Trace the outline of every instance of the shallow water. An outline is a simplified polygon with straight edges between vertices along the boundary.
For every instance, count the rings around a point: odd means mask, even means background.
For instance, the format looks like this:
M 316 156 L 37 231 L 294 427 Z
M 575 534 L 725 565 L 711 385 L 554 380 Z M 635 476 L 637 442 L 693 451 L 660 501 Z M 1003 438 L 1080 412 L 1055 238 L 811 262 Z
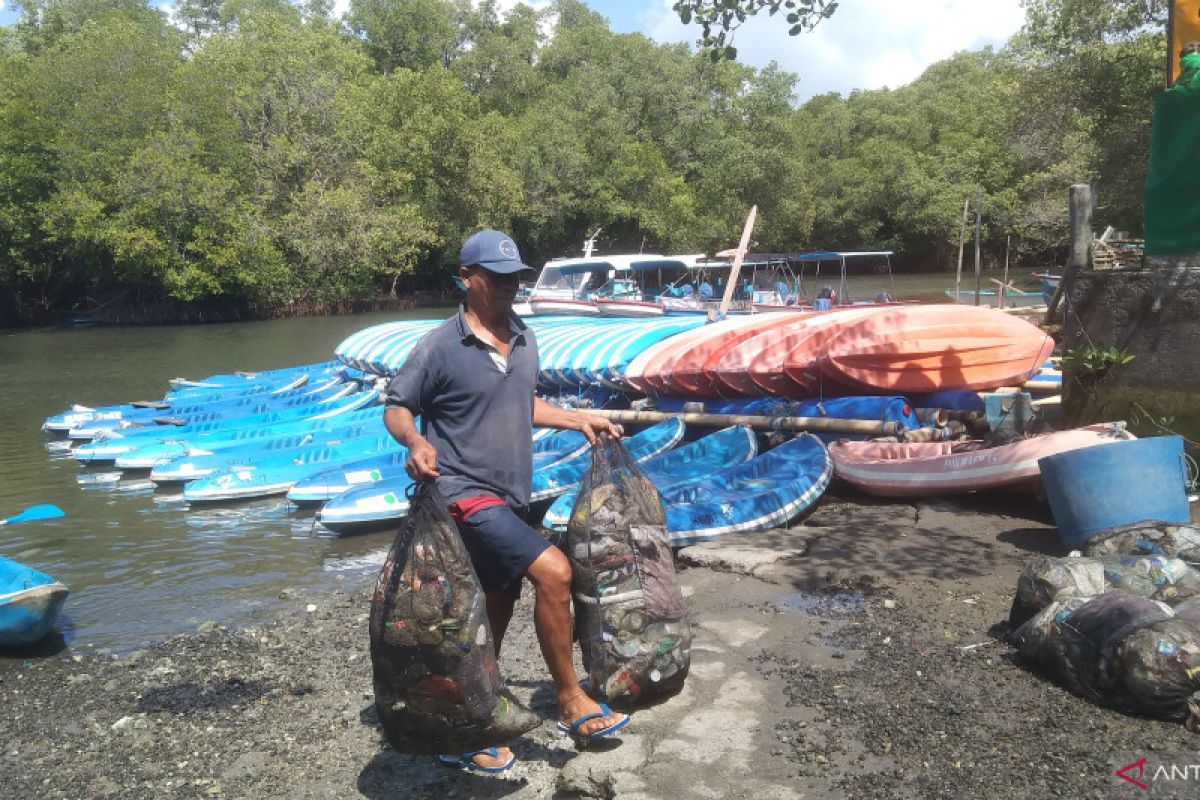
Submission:
M 281 498 L 214 508 L 188 509 L 177 487 L 168 491 L 155 489 L 144 474 L 128 477 L 108 465 L 86 470 L 71 458 L 64 442 L 39 431 L 43 419 L 76 403 L 99 405 L 162 397 L 172 377 L 202 378 L 215 373 L 279 367 L 331 359 L 334 347 L 353 331 L 391 319 L 445 316 L 447 308 L 410 312 L 183 327 L 63 329 L 16 332 L 0 336 L 0 359 L 5 375 L 0 432 L 0 516 L 8 517 L 33 504 L 54 503 L 67 513 L 63 518 L 0 528 L 0 553 L 45 571 L 71 587 L 62 622 L 68 644 L 127 651 L 211 621 L 233 623 L 277 597 L 283 589 L 333 586 L 340 576 L 376 571 L 392 536 L 384 533 L 338 540 L 314 525 L 312 512 L 297 510 Z

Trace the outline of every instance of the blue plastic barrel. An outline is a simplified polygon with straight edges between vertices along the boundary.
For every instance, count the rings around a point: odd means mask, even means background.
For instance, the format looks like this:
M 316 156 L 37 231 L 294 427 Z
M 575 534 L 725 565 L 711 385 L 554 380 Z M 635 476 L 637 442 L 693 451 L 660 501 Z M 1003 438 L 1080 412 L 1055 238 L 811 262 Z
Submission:
M 1181 436 L 1162 436 L 1109 443 L 1053 455 L 1038 460 L 1042 479 L 1058 529 L 1059 540 L 1067 547 L 1076 547 L 1103 530 L 1150 520 L 1185 524 L 1190 518 L 1185 486 L 1187 477 L 1183 454 L 1183 441 Z

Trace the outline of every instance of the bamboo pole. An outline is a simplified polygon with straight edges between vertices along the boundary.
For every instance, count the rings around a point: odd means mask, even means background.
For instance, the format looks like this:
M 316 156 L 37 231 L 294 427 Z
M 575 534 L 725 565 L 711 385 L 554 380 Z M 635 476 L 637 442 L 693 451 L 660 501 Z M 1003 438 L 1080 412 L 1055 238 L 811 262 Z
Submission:
M 944 427 L 950 421 L 950 417 L 946 409 L 938 408 L 916 408 L 914 411 L 919 421 L 926 424 L 931 424 L 937 427 Z
M 671 419 L 681 419 L 684 423 L 705 427 L 725 427 L 735 425 L 746 425 L 759 430 L 811 431 L 885 436 L 903 434 L 905 427 L 902 422 L 820 417 L 776 417 L 752 415 L 700 413 L 696 412 L 673 412 L 589 409 L 588 413 L 605 417 L 615 422 L 629 424 L 662 422 Z
M 1009 271 L 1010 235 L 1006 235 L 1003 277 L 1001 285 L 998 289 L 998 307 L 1004 307 L 1005 291 L 1008 287 L 1009 275 Z
M 965 232 L 968 216 L 970 198 L 964 198 L 962 218 L 960 228 L 960 241 L 959 246 L 956 279 L 955 297 L 956 303 L 960 303 L 960 290 L 965 240 Z
M 741 266 L 749 245 L 751 234 L 756 220 L 757 206 L 753 205 L 749 212 L 737 250 L 735 254 L 727 285 L 719 307 L 719 317 L 724 318 L 728 311 L 733 293 L 737 287 L 737 282 Z
M 981 186 L 978 191 L 977 200 L 975 211 L 975 242 L 974 259 L 975 281 L 975 290 L 974 305 L 979 307 L 981 298 L 981 220 L 983 197 L 983 191 Z

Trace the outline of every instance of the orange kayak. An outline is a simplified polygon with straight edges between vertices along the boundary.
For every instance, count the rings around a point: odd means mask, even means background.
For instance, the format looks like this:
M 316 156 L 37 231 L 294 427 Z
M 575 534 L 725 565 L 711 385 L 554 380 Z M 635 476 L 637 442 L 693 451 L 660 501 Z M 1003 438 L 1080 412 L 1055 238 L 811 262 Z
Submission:
M 747 318 L 744 324 L 722 330 L 695 342 L 689 349 L 678 357 L 672 366 L 669 383 L 673 393 L 680 395 L 715 398 L 720 396 L 714 385 L 716 378 L 713 368 L 729 350 L 750 339 L 757 339 L 760 334 L 795 322 L 799 312 L 789 312 L 757 314 Z
M 821 353 L 825 343 L 845 326 L 869 314 L 877 313 L 878 309 L 840 309 L 808 314 L 783 327 L 776 328 L 730 351 L 717 367 L 720 382 L 748 396 L 765 394 L 786 397 L 805 397 L 813 395 L 820 385 L 819 376 L 814 369 L 812 380 L 798 381 L 785 371 L 788 355 L 803 343 L 815 354 Z
M 1037 371 L 1054 349 L 1054 340 L 1037 327 L 1017 317 L 993 309 L 952 305 L 924 305 L 880 309 L 844 326 L 819 349 L 803 343 L 789 353 L 785 369 L 788 375 L 802 384 L 811 374 L 814 361 L 833 379 L 852 385 L 897 392 L 925 392 L 949 389 L 985 389 L 1023 382 Z

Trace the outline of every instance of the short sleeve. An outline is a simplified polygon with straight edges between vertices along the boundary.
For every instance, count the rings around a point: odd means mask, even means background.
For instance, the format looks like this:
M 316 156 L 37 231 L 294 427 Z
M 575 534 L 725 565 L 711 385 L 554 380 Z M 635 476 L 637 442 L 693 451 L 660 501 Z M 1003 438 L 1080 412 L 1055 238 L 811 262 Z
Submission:
M 418 342 L 388 384 L 385 399 L 386 407 L 398 406 L 406 408 L 415 415 L 420 415 L 428 404 L 435 378 L 432 373 L 436 360 L 433 356 L 433 350 L 428 336 Z

